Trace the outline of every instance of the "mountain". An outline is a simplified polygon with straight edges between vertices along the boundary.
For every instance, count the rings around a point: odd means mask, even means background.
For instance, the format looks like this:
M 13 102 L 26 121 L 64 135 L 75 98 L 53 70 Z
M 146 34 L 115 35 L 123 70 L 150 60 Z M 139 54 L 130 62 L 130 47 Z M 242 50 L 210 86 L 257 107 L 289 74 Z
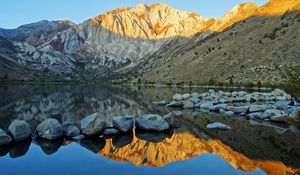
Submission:
M 172 44 L 162 46 L 159 50 L 146 58 L 138 67 L 139 76 L 132 80 L 148 83 L 181 84 L 228 84 L 232 82 L 236 84 L 252 85 L 259 81 L 267 85 L 272 84 L 286 83 L 295 78 L 298 80 L 300 67 L 299 53 L 300 47 L 299 30 L 300 24 L 299 1 L 295 0 L 284 1 L 280 0 L 273 0 L 256 9 L 252 8 L 245 19 L 232 25 L 221 32 L 216 32 L 208 37 L 204 40 L 199 39 L 200 35 L 190 38 L 184 39 Z M 219 19 L 225 18 L 226 14 Z M 291 74 L 296 76 L 291 77 Z
M 165 42 L 173 37 L 179 37 L 190 36 L 198 32 L 197 25 L 200 29 L 202 24 L 208 20 L 193 13 L 179 10 L 169 7 L 163 4 L 156 4 L 150 5 L 140 4 L 132 8 L 122 8 L 113 10 L 86 21 L 78 25 L 68 21 L 43 21 L 36 23 L 22 26 L 16 29 L 10 30 L 1 29 L 0 35 L 11 42 L 15 47 L 13 54 L 4 54 L 0 51 L 2 57 L 7 59 L 2 59 L 2 64 L 5 65 L 8 59 L 16 67 L 23 67 L 22 76 L 25 77 L 30 74 L 29 79 L 59 79 L 96 80 L 105 78 L 110 76 L 113 72 L 126 66 L 131 67 L 138 63 L 145 55 L 153 52 Z M 32 76 L 32 71 L 37 71 L 41 73 Z M 16 69 L 9 66 L 6 69 Z
M 296 0 L 271 0 L 268 2 L 260 8 L 255 12 L 255 15 L 260 16 L 280 16 L 287 12 L 291 11 L 295 11 L 300 10 L 300 2 Z
M 207 68 L 211 71 L 215 70 L 215 65 L 210 65 L 211 60 L 217 60 L 218 64 L 230 67 L 227 63 L 231 58 L 224 57 L 225 51 L 236 55 L 244 49 L 231 51 L 230 47 L 241 46 L 249 43 L 239 39 L 237 33 L 240 29 L 233 31 L 239 23 L 244 26 L 245 38 L 256 38 L 255 32 L 249 32 L 254 28 L 262 32 L 262 28 L 257 29 L 255 25 L 266 21 L 268 30 L 274 26 L 280 25 L 271 20 L 276 17 L 263 16 L 266 12 L 279 16 L 288 11 L 295 11 L 297 0 L 272 0 L 260 8 L 254 3 L 239 4 L 220 18 L 205 18 L 191 12 L 175 9 L 164 4 L 140 4 L 134 7 L 120 8 L 106 12 L 80 24 L 65 20 L 61 21 L 43 21 L 36 23 L 24 25 L 16 29 L 0 29 L 0 45 L 6 45 L 0 48 L 0 76 L 5 79 L 40 80 L 46 81 L 57 80 L 88 80 L 127 79 L 133 76 L 146 75 L 141 79 L 145 81 L 162 82 L 176 82 L 184 80 L 197 82 L 193 79 L 200 77 L 194 75 L 206 76 L 202 73 Z M 191 63 L 191 54 L 193 60 L 199 64 L 199 68 L 204 67 L 204 69 L 198 69 L 188 67 Z M 209 53 L 218 45 L 223 48 L 216 56 Z M 224 80 L 233 73 L 220 75 L 220 80 Z M 217 36 L 221 36 L 216 44 L 211 41 Z M 216 73 L 209 75 L 218 76 L 219 66 Z M 204 77 L 201 81 L 207 81 L 210 77 Z M 256 17 L 256 22 L 247 22 Z M 165 74 L 174 74 L 176 80 L 172 77 Z M 183 70 L 185 74 L 175 75 Z M 262 47 L 271 47 L 270 43 Z M 163 74 L 156 75 L 159 70 Z M 168 69 L 163 67 L 169 65 Z
M 209 19 L 199 16 L 196 14 L 191 12 L 178 10 L 170 7 L 164 4 L 152 4 L 148 5 L 144 4 L 140 4 L 132 8 L 122 8 L 109 11 L 90 20 L 94 23 L 101 25 L 101 27 L 119 35 L 135 38 L 139 38 L 151 40 L 156 39 L 162 39 L 181 36 L 191 36 L 199 32 L 203 26 Z
M 0 36 L 15 41 L 22 42 L 26 42 L 32 45 L 37 46 L 43 42 L 46 42 L 42 39 L 51 37 L 47 35 L 63 31 L 71 27 L 77 25 L 68 20 L 60 21 L 53 21 L 51 22 L 46 20 L 39 22 L 25 25 L 21 26 L 16 29 L 1 29 L 0 27 Z
M 248 2 L 250 3 L 239 4 L 236 6 L 231 10 L 226 13 L 221 17 L 217 19 L 216 20 L 216 21 L 212 26 L 211 28 L 215 31 L 220 32 L 229 27 L 235 23 L 245 19 L 252 15 L 254 11 L 258 9 L 259 6 L 254 3 L 252 3 Z

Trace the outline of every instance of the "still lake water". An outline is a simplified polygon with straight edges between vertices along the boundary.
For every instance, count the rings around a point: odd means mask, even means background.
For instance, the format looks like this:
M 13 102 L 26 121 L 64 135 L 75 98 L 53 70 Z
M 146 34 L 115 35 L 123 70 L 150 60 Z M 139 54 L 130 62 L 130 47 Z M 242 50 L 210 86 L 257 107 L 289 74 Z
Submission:
M 152 175 L 181 174 L 231 174 L 272 174 L 276 175 L 287 174 L 299 174 L 300 164 L 300 135 L 293 126 L 266 124 L 267 126 L 254 124 L 242 118 L 230 118 L 211 114 L 201 113 L 197 111 L 183 111 L 184 115 L 178 119 L 182 127 L 171 131 L 160 133 L 148 133 L 134 132 L 109 138 L 101 138 L 85 139 L 79 142 L 62 139 L 54 141 L 38 140 L 30 140 L 14 144 L 7 147 L 0 147 L 0 174 L 7 175 L 20 174 L 24 175 L 39 174 L 107 174 L 138 175 L 147 174 Z M 33 128 L 45 119 L 51 117 L 63 121 L 69 116 L 78 121 L 91 113 L 98 112 L 105 114 L 109 120 L 112 116 L 124 115 L 139 116 L 150 113 L 166 114 L 172 110 L 151 104 L 154 101 L 167 100 L 171 98 L 174 93 L 196 92 L 204 92 L 208 89 L 141 87 L 129 87 L 98 85 L 48 85 L 12 84 L 8 85 L 0 84 L 0 128 L 6 130 L 10 123 L 17 118 L 27 120 Z M 205 129 L 207 124 L 217 121 L 230 125 L 232 129 L 228 131 L 218 131 Z

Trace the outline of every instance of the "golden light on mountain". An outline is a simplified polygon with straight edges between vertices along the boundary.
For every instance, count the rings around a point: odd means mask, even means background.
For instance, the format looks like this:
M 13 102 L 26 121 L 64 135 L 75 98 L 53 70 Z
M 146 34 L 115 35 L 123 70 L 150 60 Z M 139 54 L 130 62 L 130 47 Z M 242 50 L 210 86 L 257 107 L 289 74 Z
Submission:
M 194 13 L 175 9 L 168 6 L 164 4 L 152 4 L 148 5 L 144 4 L 140 4 L 132 8 L 121 8 L 107 12 L 92 19 L 92 22 L 99 24 L 104 28 L 118 34 L 130 37 L 136 38 L 153 39 L 157 39 L 168 38 L 178 36 L 190 36 L 195 34 L 200 31 L 204 24 L 208 19 L 197 15 Z
M 300 10 L 300 4 L 299 0 L 271 0 L 257 10 L 255 13 L 255 15 L 260 16 L 278 16 L 282 15 L 288 11 L 293 11 Z
M 176 133 L 170 138 L 165 138 L 162 142 L 156 143 L 149 142 L 139 139 L 134 136 L 131 143 L 121 148 L 118 148 L 114 146 L 111 139 L 106 141 L 106 146 L 98 153 L 115 161 L 125 161 L 130 162 L 137 166 L 147 166 L 162 167 L 168 164 L 176 161 L 189 159 L 203 154 L 210 153 L 218 155 L 236 169 L 239 169 L 248 172 L 254 171 L 258 168 L 271 175 L 281 175 L 298 171 L 299 169 L 288 167 L 279 161 L 267 160 L 253 160 L 240 153 L 235 151 L 231 148 L 218 140 L 211 140 L 207 141 L 196 137 L 189 133 Z
M 258 15 L 259 16 L 268 16 L 281 15 L 290 9 L 299 10 L 296 5 L 300 6 L 298 0 L 271 0 L 270 2 L 260 7 L 254 3 L 250 2 L 242 4 L 239 4 L 219 18 L 204 18 L 194 13 L 175 9 L 164 4 L 140 4 L 131 8 L 120 8 L 109 11 L 90 20 L 93 22 L 100 25 L 104 28 L 117 34 L 128 37 L 148 39 L 160 39 L 176 37 L 189 37 L 198 33 L 211 31 L 220 32 L 236 23 L 241 21 L 249 17 Z

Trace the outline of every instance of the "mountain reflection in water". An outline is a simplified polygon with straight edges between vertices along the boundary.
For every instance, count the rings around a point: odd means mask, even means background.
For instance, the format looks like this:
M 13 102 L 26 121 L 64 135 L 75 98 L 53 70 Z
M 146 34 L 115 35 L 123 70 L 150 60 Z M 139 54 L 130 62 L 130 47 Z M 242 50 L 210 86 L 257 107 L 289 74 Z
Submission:
M 214 114 L 198 114 L 197 116 L 185 111 L 183 116 L 178 118 L 181 124 L 179 129 L 159 133 L 136 131 L 121 135 L 117 135 L 110 138 L 87 138 L 78 142 L 62 139 L 51 141 L 41 139 L 24 141 L 5 147 L 0 147 L 0 168 L 5 170 L 17 160 L 21 163 L 23 159 L 31 158 L 29 162 L 33 164 L 56 155 L 61 156 L 62 152 L 69 150 L 68 155 L 73 156 L 78 153 L 84 158 L 82 151 L 86 149 L 96 157 L 106 157 L 116 162 L 129 162 L 140 168 L 147 167 L 164 168 L 180 162 L 184 164 L 183 168 L 188 166 L 193 158 L 199 158 L 212 154 L 227 162 L 232 167 L 237 170 L 256 173 L 258 169 L 267 174 L 279 175 L 284 174 L 299 174 L 300 160 L 300 147 L 299 134 L 288 131 L 284 133 L 278 132 L 278 128 L 257 125 L 253 125 L 246 120 L 222 117 Z M 95 112 L 102 112 L 109 118 L 118 115 L 127 115 L 138 116 L 148 113 L 166 114 L 170 109 L 153 105 L 152 102 L 164 99 L 168 99 L 176 92 L 199 91 L 205 91 L 205 89 L 147 88 L 129 87 L 116 87 L 89 85 L 76 86 L 70 85 L 65 86 L 61 85 L 41 86 L 23 85 L 7 85 L 9 86 L 0 88 L 0 113 L 0 127 L 6 129 L 11 121 L 16 118 L 26 119 L 33 127 L 46 118 L 53 117 L 63 121 L 67 115 L 77 121 L 89 114 Z M 231 131 L 218 131 L 205 129 L 206 123 L 219 121 L 233 126 Z M 35 150 L 37 144 L 45 154 L 38 159 Z M 202 161 L 197 159 L 194 173 L 202 171 L 197 167 L 209 165 L 196 165 Z M 75 169 L 81 167 L 79 162 L 73 161 Z M 93 162 L 90 156 L 85 163 Z M 74 144 L 79 146 L 76 151 L 73 150 Z M 96 164 L 102 160 L 93 160 Z M 54 161 L 53 166 L 60 161 Z
M 254 171 L 258 167 L 268 174 L 277 175 L 286 174 L 287 172 L 294 173 L 298 171 L 298 169 L 289 167 L 279 161 L 265 160 L 253 160 L 240 153 L 235 151 L 231 148 L 223 143 L 219 140 L 205 140 L 197 137 L 187 132 L 173 134 L 171 138 L 166 138 L 162 141 L 158 143 L 149 142 L 135 137 L 134 136 L 131 143 L 121 148 L 116 147 L 113 142 L 113 139 L 107 140 L 105 147 L 99 151 L 99 154 L 117 161 L 127 161 L 139 166 L 148 166 L 161 167 L 173 162 L 180 160 L 185 160 L 208 153 L 216 154 L 218 155 L 236 169 L 239 169 L 248 172 Z

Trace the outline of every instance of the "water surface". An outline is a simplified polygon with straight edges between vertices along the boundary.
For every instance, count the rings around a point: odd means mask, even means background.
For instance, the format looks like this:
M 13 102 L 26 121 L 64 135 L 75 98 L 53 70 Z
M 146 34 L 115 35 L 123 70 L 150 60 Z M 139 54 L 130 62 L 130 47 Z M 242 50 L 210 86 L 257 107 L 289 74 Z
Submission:
M 274 124 L 258 125 L 241 118 L 230 118 L 212 114 L 202 113 L 198 111 L 183 111 L 183 116 L 177 118 L 181 124 L 180 128 L 161 133 L 133 132 L 108 138 L 89 138 L 78 142 L 65 139 L 50 141 L 38 139 L 15 143 L 7 147 L 0 147 L 0 170 L 1 174 L 90 174 L 196 174 L 294 174 L 299 173 L 300 163 L 300 141 L 298 132 L 294 132 L 293 126 Z M 47 118 L 56 118 L 62 122 L 70 118 L 77 121 L 94 112 L 100 112 L 110 119 L 114 116 L 123 115 L 139 116 L 150 113 L 167 114 L 171 109 L 153 105 L 152 102 L 171 98 L 174 93 L 195 92 L 204 92 L 208 89 L 199 89 L 183 88 L 119 86 L 95 85 L 82 85 L 72 84 L 68 85 L 52 84 L 37 85 L 29 84 L 1 84 L 0 89 L 0 128 L 6 130 L 10 123 L 17 118 L 27 120 L 31 125 L 33 129 L 42 121 Z M 233 130 L 225 131 L 206 130 L 206 124 L 215 121 L 223 122 L 230 125 Z

